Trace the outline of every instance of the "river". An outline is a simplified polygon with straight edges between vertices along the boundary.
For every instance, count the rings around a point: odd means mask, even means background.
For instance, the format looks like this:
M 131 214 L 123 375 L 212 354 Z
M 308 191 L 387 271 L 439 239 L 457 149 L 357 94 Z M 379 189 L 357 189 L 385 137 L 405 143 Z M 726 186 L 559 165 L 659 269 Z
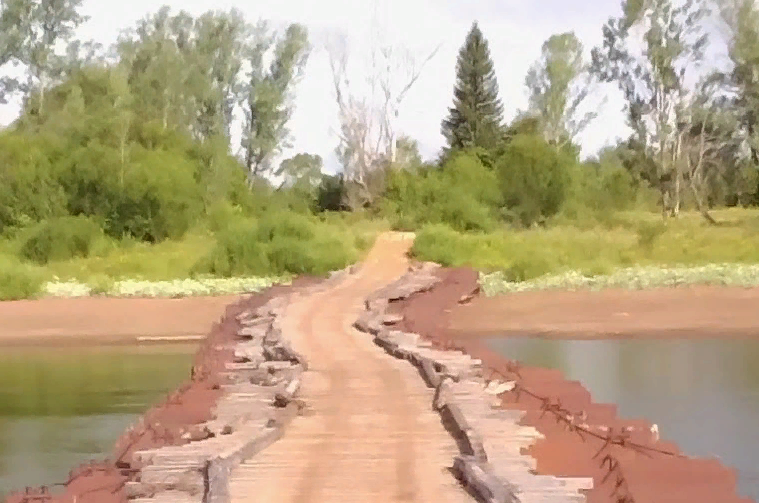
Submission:
M 163 345 L 56 348 L 2 348 L 0 355 L 0 498 L 12 490 L 66 481 L 70 468 L 80 463 L 109 456 L 115 440 L 152 404 L 179 385 L 188 375 L 195 347 L 191 345 Z
M 595 402 L 617 404 L 620 417 L 648 419 L 658 424 L 662 439 L 676 442 L 687 455 L 717 457 L 724 464 L 738 469 L 739 493 L 759 501 L 759 341 L 739 340 L 557 340 L 522 338 L 496 338 L 488 341 L 490 347 L 508 358 L 518 360 L 527 365 L 555 368 L 563 371 L 568 379 L 581 381 L 592 394 Z

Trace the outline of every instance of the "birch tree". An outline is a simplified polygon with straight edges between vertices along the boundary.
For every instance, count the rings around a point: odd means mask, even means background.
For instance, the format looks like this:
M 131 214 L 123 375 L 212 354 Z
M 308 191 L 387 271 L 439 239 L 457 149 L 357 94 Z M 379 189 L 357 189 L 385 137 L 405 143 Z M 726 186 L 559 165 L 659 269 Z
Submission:
M 25 70 L 25 80 L 19 80 L 5 76 L 0 81 L 0 100 L 5 101 L 6 97 L 20 94 L 27 100 L 32 92 L 36 93 L 36 106 L 38 114 L 44 113 L 45 92 L 58 80 L 64 69 L 64 57 L 56 52 L 56 44 L 69 42 L 73 36 L 74 30 L 88 19 L 78 12 L 83 0 L 0 0 L 0 67 L 9 63 L 15 66 L 23 66 Z
M 619 18 L 611 18 L 603 28 L 604 41 L 601 48 L 595 48 L 592 53 L 594 73 L 606 82 L 617 82 L 627 102 L 626 109 L 629 125 L 648 154 L 655 160 L 663 217 L 678 215 L 680 209 L 682 176 L 679 159 L 681 154 L 680 132 L 687 121 L 687 102 L 694 92 L 689 84 L 703 58 L 708 39 L 701 23 L 708 13 L 704 0 L 685 0 L 677 3 L 671 0 L 627 0 L 622 3 L 623 13 Z M 633 49 L 635 42 L 642 42 L 643 49 L 638 55 Z M 635 34 L 643 34 L 637 41 Z
M 605 100 L 589 111 L 581 112 L 583 103 L 587 103 L 587 99 L 592 89 L 592 80 L 588 65 L 583 56 L 583 45 L 572 31 L 550 36 L 543 44 L 540 59 L 533 64 L 525 79 L 525 84 L 529 91 L 529 111 L 541 119 L 544 139 L 549 143 L 559 148 L 572 141 L 597 117 L 599 111 Z

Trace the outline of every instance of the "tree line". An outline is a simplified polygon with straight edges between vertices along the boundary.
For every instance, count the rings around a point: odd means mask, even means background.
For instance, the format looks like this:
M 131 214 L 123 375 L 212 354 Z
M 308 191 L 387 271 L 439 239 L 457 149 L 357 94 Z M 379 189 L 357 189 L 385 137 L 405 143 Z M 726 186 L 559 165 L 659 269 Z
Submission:
M 74 39 L 74 33 L 87 19 L 80 13 L 82 0 L 0 0 L 0 68 L 22 68 L 22 77 L 5 74 L 0 80 L 0 98 L 22 97 L 21 116 L 0 135 L 0 233 L 66 215 L 93 218 L 109 235 L 155 242 L 180 236 L 201 218 L 230 209 L 255 216 L 274 203 L 294 211 L 364 210 L 388 216 L 397 228 L 443 222 L 461 230 L 490 229 L 505 221 L 524 226 L 540 224 L 560 213 L 576 217 L 645 205 L 658 206 L 664 217 L 676 216 L 683 207 L 693 207 L 712 223 L 711 207 L 759 204 L 757 113 L 759 102 L 759 11 L 754 0 L 725 0 L 713 5 L 704 0 L 624 0 L 620 13 L 603 25 L 603 43 L 586 58 L 584 47 L 572 31 L 550 36 L 524 80 L 529 93 L 529 107 L 507 122 L 486 37 L 475 21 L 458 54 L 452 106 L 441 114 L 441 131 L 446 143 L 438 159 L 423 162 L 413 139 L 395 126 L 405 98 L 436 51 L 419 56 L 403 48 L 377 42 L 366 59 L 373 62 L 368 77 L 375 94 L 368 99 L 353 88 L 348 75 L 348 42 L 334 36 L 327 45 L 339 122 L 337 156 L 343 169 L 335 176 L 322 174 L 322 158 L 305 151 L 276 164 L 293 139 L 287 125 L 293 113 L 294 93 L 313 48 L 306 28 L 297 22 L 276 30 L 266 21 L 249 22 L 238 10 L 210 11 L 196 17 L 164 7 L 122 32 L 113 48 Z M 581 162 L 577 137 L 596 117 L 602 103 L 593 96 L 602 83 L 615 83 L 623 93 L 630 137 Z M 730 62 L 729 69 L 710 68 L 704 54 L 710 42 L 706 23 L 716 21 L 722 26 Z M 241 117 L 240 141 L 233 143 L 232 124 Z

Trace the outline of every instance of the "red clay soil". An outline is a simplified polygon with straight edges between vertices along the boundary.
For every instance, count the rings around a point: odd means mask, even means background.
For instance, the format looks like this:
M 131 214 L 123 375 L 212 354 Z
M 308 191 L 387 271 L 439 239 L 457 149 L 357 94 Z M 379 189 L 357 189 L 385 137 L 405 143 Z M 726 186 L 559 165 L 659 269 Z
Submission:
M 203 341 L 195 356 L 189 379 L 160 403 L 149 409 L 135 426 L 126 432 L 117 440 L 110 458 L 81 465 L 71 470 L 68 481 L 39 488 L 31 488 L 10 494 L 5 503 L 29 503 L 43 501 L 47 503 L 123 503 L 127 501 L 124 486 L 127 481 L 134 479 L 135 473 L 140 467 L 132 457 L 136 451 L 170 445 L 182 445 L 191 441 L 181 437 L 188 432 L 194 434 L 199 430 L 191 428 L 212 419 L 212 409 L 221 395 L 219 372 L 224 369 L 224 364 L 233 358 L 232 350 L 224 349 L 220 346 L 232 341 L 239 327 L 236 317 L 245 310 L 261 306 L 273 297 L 280 295 L 294 288 L 305 287 L 320 281 L 314 278 L 299 278 L 289 286 L 277 285 L 256 294 L 244 297 L 237 302 L 228 306 L 220 322 L 215 324 L 210 333 Z
M 487 373 L 501 372 L 506 378 L 515 380 L 522 392 L 503 394 L 503 407 L 527 411 L 522 423 L 535 427 L 545 436 L 529 449 L 528 453 L 536 458 L 538 474 L 561 476 L 594 477 L 594 489 L 588 492 L 588 502 L 641 503 L 661 502 L 682 503 L 724 503 L 751 502 L 736 495 L 736 473 L 713 460 L 685 458 L 674 444 L 653 440 L 649 422 L 624 420 L 617 416 L 616 406 L 594 403 L 588 391 L 579 382 L 566 380 L 559 371 L 539 368 L 518 367 L 509 369 L 507 359 L 487 349 L 478 337 L 461 337 L 461 330 L 454 331 L 447 327 L 448 320 L 459 309 L 466 309 L 460 304 L 477 291 L 477 273 L 468 269 L 442 269 L 439 274 L 443 281 L 429 292 L 414 295 L 407 300 L 395 303 L 392 310 L 405 316 L 400 329 L 418 333 L 440 347 L 450 349 L 456 347 L 482 360 Z M 627 446 L 607 445 L 605 440 L 570 430 L 565 422 L 557 420 L 557 415 L 546 408 L 572 414 L 576 417 L 583 417 L 587 425 L 605 425 L 617 432 L 628 426 L 636 427 L 626 440 Z M 594 309 L 602 309 L 604 292 L 595 294 Z M 645 447 L 645 453 L 630 447 L 629 442 Z M 561 319 L 561 313 L 551 312 L 545 316 Z M 621 442 L 623 437 L 612 435 L 613 442 Z M 609 462 L 616 466 L 610 474 Z

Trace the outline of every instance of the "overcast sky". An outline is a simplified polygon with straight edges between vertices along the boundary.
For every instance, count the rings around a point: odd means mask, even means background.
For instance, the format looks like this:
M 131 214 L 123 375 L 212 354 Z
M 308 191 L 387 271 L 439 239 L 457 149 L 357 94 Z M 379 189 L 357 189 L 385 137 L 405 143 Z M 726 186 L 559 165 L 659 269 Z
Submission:
M 587 0 L 583 2 L 502 0 L 382 0 L 378 16 L 390 40 L 409 48 L 422 59 L 441 42 L 441 48 L 407 96 L 400 113 L 398 126 L 401 132 L 418 140 L 423 157 L 434 157 L 442 145 L 440 122 L 452 100 L 456 55 L 473 20 L 477 20 L 490 44 L 507 120 L 527 105 L 524 77 L 530 64 L 538 57 L 543 40 L 553 34 L 573 29 L 588 51 L 600 42 L 602 25 L 610 15 L 617 15 L 620 8 L 618 0 Z M 303 151 L 322 155 L 330 172 L 334 170 L 333 151 L 336 145 L 336 111 L 327 55 L 318 42 L 321 34 L 341 29 L 349 37 L 351 62 L 356 81 L 364 71 L 360 64 L 369 54 L 369 33 L 373 15 L 373 2 L 349 0 L 265 0 L 254 2 L 175 0 L 166 2 L 176 11 L 184 9 L 195 15 L 210 9 L 239 8 L 251 22 L 261 18 L 280 24 L 294 21 L 305 23 L 316 43 L 304 76 L 297 89 L 296 109 L 290 125 L 294 138 L 292 153 Z M 160 4 L 150 1 L 107 2 L 100 0 L 84 0 L 83 12 L 92 19 L 78 31 L 81 38 L 91 38 L 106 45 L 115 41 L 120 30 L 129 27 L 146 14 L 155 11 Z M 614 87 L 602 90 L 608 101 L 601 114 L 580 138 L 584 153 L 588 154 L 626 134 L 621 108 L 623 104 Z M 0 123 L 8 124 L 19 111 L 16 105 L 0 105 Z

